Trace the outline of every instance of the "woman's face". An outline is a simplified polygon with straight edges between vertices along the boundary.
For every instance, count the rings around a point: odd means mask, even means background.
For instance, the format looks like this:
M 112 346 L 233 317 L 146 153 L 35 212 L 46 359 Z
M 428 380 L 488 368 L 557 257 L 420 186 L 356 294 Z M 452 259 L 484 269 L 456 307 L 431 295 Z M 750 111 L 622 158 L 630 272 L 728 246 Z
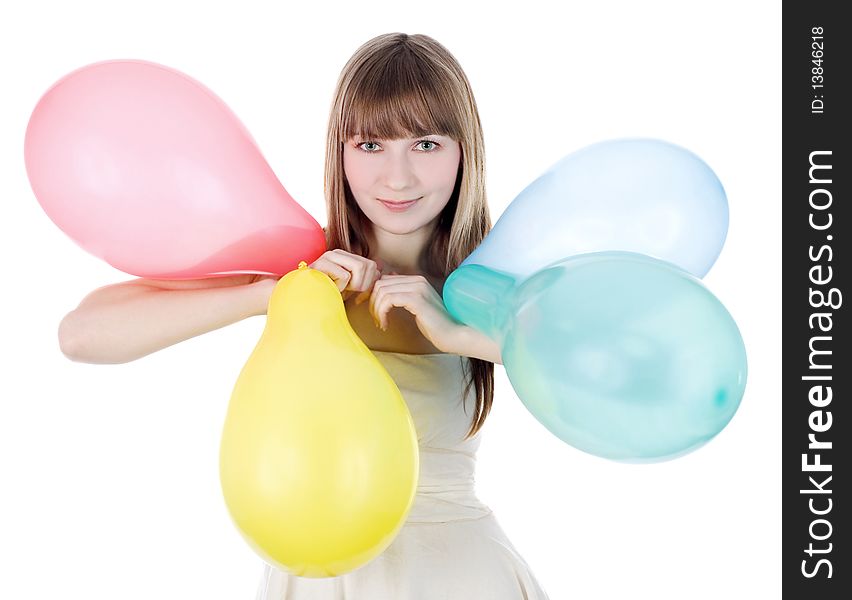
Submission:
M 436 219 L 448 202 L 454 188 L 460 163 L 461 151 L 459 143 L 448 136 L 428 135 L 423 137 L 393 140 L 370 139 L 356 137 L 344 143 L 343 162 L 345 175 L 357 204 L 375 226 L 394 234 L 410 233 L 430 224 Z

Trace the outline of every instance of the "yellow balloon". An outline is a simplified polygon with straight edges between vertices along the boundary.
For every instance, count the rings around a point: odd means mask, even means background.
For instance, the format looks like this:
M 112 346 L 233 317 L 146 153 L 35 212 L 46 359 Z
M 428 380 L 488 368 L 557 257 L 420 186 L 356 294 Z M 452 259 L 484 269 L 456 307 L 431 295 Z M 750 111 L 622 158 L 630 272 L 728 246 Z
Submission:
M 409 410 L 391 377 L 350 326 L 339 291 L 326 274 L 306 267 L 304 262 L 278 282 L 271 296 L 265 330 L 238 378 L 229 405 L 220 447 L 220 479 L 225 502 L 240 533 L 263 559 L 278 568 L 305 577 L 337 576 L 362 566 L 380 554 L 390 544 L 404 523 L 415 496 L 419 471 L 417 435 Z

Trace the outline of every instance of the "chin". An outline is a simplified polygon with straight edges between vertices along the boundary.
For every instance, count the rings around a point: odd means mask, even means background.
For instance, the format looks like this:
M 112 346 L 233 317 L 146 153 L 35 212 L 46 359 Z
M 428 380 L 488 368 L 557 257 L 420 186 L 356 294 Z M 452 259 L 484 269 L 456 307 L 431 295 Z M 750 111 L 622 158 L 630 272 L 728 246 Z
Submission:
M 413 233 L 421 229 L 429 227 L 435 224 L 441 212 L 433 216 L 416 213 L 418 212 L 403 213 L 396 215 L 389 215 L 381 213 L 373 214 L 367 214 L 362 207 L 362 211 L 368 217 L 373 227 L 394 235 L 404 235 Z
M 417 231 L 427 225 L 426 223 L 408 225 L 396 223 L 394 224 L 381 224 L 373 222 L 373 225 L 378 228 L 386 232 L 397 235 L 406 235 Z

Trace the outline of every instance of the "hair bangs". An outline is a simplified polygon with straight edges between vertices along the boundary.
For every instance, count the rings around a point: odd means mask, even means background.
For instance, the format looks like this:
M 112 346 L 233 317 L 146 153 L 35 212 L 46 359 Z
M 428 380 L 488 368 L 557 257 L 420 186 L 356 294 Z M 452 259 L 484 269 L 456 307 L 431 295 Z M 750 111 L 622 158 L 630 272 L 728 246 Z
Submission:
M 398 139 L 423 136 L 431 134 L 445 135 L 457 140 L 462 138 L 462 127 L 457 117 L 458 111 L 449 103 L 451 86 L 434 75 L 427 77 L 414 61 L 398 61 L 399 65 L 391 63 L 377 73 L 365 68 L 364 77 L 352 82 L 354 88 L 350 92 L 350 102 L 344 109 L 341 122 L 342 142 L 357 137 L 365 139 Z

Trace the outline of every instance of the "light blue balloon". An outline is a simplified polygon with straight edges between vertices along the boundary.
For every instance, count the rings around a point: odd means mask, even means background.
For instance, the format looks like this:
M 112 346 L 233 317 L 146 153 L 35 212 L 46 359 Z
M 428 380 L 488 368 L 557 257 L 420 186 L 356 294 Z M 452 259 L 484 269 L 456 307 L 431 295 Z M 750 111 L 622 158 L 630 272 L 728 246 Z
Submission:
M 615 460 L 642 462 L 670 459 L 695 449 L 714 437 L 732 419 L 744 392 L 747 372 L 746 353 L 738 328 L 729 313 L 700 280 L 674 265 L 637 253 L 603 252 L 564 258 L 522 281 L 480 265 L 462 266 L 451 274 L 444 286 L 444 303 L 455 318 L 487 334 L 501 345 L 503 365 L 518 396 L 531 413 L 558 438 L 585 452 Z
M 562 258 L 585 253 L 614 250 L 641 253 L 678 265 L 698 277 L 704 277 L 720 254 L 728 228 L 728 205 L 722 185 L 714 173 L 703 161 L 690 151 L 666 142 L 650 139 L 625 139 L 597 143 L 566 156 L 528 186 L 512 201 L 483 242 L 461 265 L 479 264 L 523 278 Z

